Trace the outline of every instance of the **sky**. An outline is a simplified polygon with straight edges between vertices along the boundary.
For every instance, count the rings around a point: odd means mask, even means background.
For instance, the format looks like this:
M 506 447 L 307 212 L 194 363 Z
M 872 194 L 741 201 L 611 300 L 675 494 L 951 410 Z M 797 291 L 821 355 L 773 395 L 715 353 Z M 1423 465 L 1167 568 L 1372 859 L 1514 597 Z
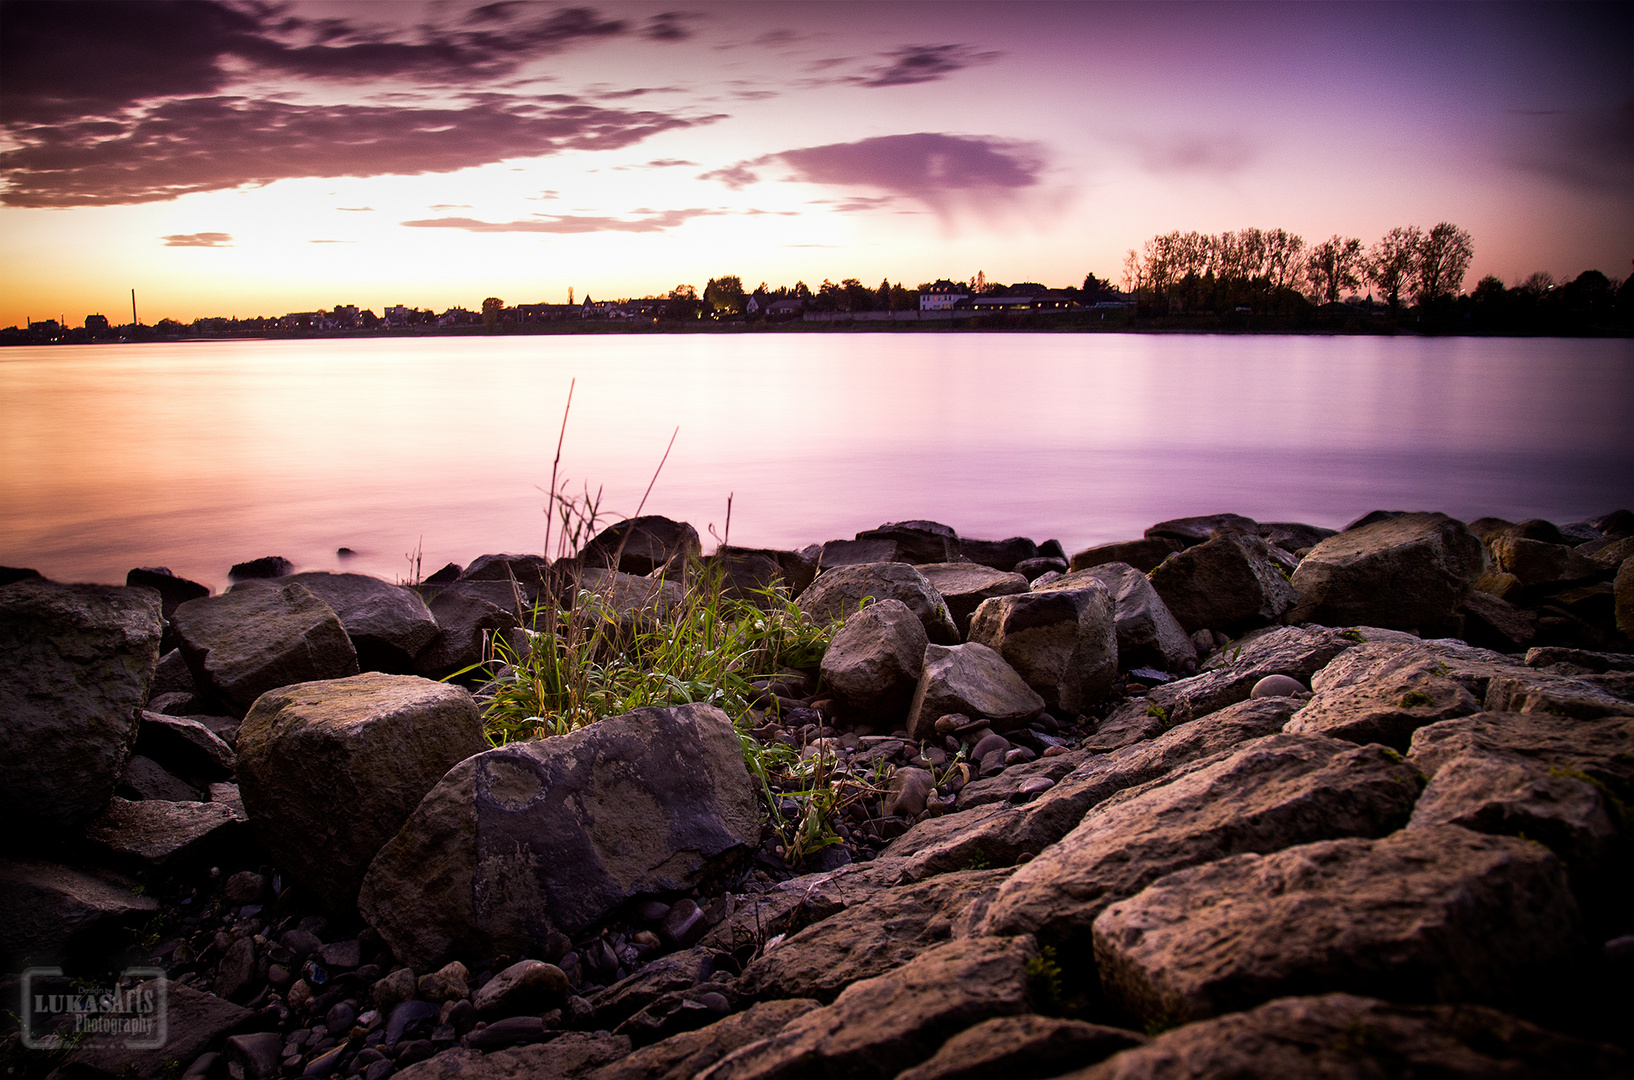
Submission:
M 1588 268 L 1627 278 L 1634 258 L 1634 4 L 1626 3 L 661 3 L 271 2 L 49 0 L 0 4 L 0 325 L 96 313 L 126 323 L 134 288 L 141 321 L 282 314 L 341 305 L 478 308 L 489 295 L 512 304 L 644 296 L 734 273 L 749 287 L 852 278 L 909 285 L 941 278 L 1075 285 L 1088 273 L 1119 281 L 1125 252 L 1163 231 L 1285 227 L 1313 242 L 1337 233 L 1371 243 L 1393 226 L 1455 222 L 1475 239 L 1468 289 L 1486 273 L 1515 284 L 1536 270 L 1567 279 Z

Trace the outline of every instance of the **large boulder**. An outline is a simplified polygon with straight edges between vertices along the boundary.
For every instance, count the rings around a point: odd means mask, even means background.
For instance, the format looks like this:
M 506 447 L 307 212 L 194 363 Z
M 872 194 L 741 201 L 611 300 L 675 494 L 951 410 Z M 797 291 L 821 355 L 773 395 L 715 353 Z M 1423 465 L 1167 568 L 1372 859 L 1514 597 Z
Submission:
M 185 871 L 225 855 L 239 842 L 244 822 L 231 805 L 221 802 L 150 800 L 131 801 L 115 796 L 100 814 L 85 825 L 85 843 L 101 862 L 137 874 Z
M 1486 543 L 1491 569 L 1514 576 L 1519 587 L 1526 588 L 1563 582 L 1592 580 L 1604 572 L 1603 564 L 1563 543 L 1552 543 L 1507 532 L 1491 536 Z
M 658 1043 L 637 1049 L 627 1057 L 603 1066 L 590 1074 L 587 1080 L 691 1080 L 717 1061 L 743 1046 L 774 1036 L 792 1020 L 818 1007 L 819 1003 L 809 999 L 786 999 L 759 1003 L 698 1030 L 677 1034 Z
M 898 545 L 894 540 L 884 539 L 854 540 L 834 539 L 814 548 L 813 556 L 820 574 L 841 566 L 898 561 Z
M 1457 606 L 1486 568 L 1485 550 L 1479 539 L 1458 521 L 1440 513 L 1409 513 L 1382 519 L 1348 529 L 1320 542 L 1302 559 L 1291 579 L 1300 599 L 1288 613 L 1289 622 L 1315 622 L 1331 626 L 1366 625 L 1393 628 L 1431 627 L 1449 623 Z
M 738 737 L 726 715 L 710 705 L 685 705 L 670 709 L 645 708 L 563 735 L 528 743 L 514 743 L 467 758 L 445 774 L 370 865 L 359 898 L 359 908 L 402 961 L 422 971 L 457 955 L 540 955 L 551 932 L 578 933 L 638 894 L 687 890 L 758 842 L 760 825 L 754 786 L 745 767 Z
M 684 593 L 678 580 L 668 580 L 662 577 L 646 577 L 613 570 L 587 567 L 578 576 L 577 586 L 580 592 L 580 602 L 584 603 L 586 592 L 592 596 L 591 605 L 600 609 L 597 617 L 605 617 L 627 634 L 635 630 L 649 628 L 666 619 L 683 603 Z
M 1039 551 L 1037 544 L 1028 537 L 1012 537 L 998 541 L 978 540 L 967 538 L 960 538 L 961 555 L 964 560 L 1006 572 L 1013 571 L 1019 563 L 1038 557 Z
M 1008 731 L 1022 726 L 1043 712 L 1047 704 L 995 650 L 976 642 L 951 647 L 928 645 L 924 653 L 924 664 L 908 713 L 908 732 L 914 740 L 934 739 L 936 722 L 941 716 L 954 713 L 988 721 L 995 731 Z
M 996 597 L 983 602 L 970 622 L 969 641 L 995 650 L 1043 698 L 1047 707 L 1074 716 L 1101 702 L 1110 690 L 1119 666 L 1113 595 L 1098 580 L 1080 580 L 1060 589 L 1050 587 L 1026 593 Z
M 65 585 L 32 578 L 0 588 L 0 656 L 5 657 L 0 683 L 0 821 L 4 826 L 6 847 L 46 841 L 87 821 L 107 805 L 123 773 L 158 661 L 161 630 L 159 593 L 145 588 Z
M 1297 599 L 1296 591 L 1272 557 L 1267 542 L 1252 533 L 1227 531 L 1167 558 L 1149 573 L 1150 582 L 1177 621 L 1188 633 L 1205 628 L 1233 633 L 1274 623 Z
M 1068 574 L 1037 589 L 1044 591 L 1075 587 L 1077 582 L 1087 579 L 1098 581 L 1113 596 L 1118 668 L 1125 670 L 1147 666 L 1168 672 L 1186 672 L 1196 669 L 1196 651 L 1186 631 L 1177 621 L 1144 573 L 1127 563 L 1108 562 Z
M 918 617 L 898 600 L 888 599 L 871 604 L 850 616 L 833 637 L 820 663 L 823 682 L 845 709 L 861 720 L 900 726 L 907 715 L 923 669 L 928 638 Z
M 690 524 L 654 514 L 621 521 L 602 531 L 586 544 L 579 554 L 584 566 L 613 569 L 628 574 L 645 575 L 662 568 L 678 577 L 687 561 L 700 559 L 702 552 L 699 534 Z
M 790 1080 L 797 1077 L 839 1077 L 886 1080 L 931 1056 L 949 1037 L 977 1023 L 995 1017 L 1032 1012 L 1030 964 L 1039 955 L 1033 940 L 1023 936 L 954 939 L 928 951 L 889 973 L 852 984 L 833 1003 L 792 1020 L 773 1037 L 743 1047 L 698 1076 L 697 1080 Z
M 793 550 L 749 548 L 721 545 L 714 554 L 703 561 L 706 567 L 718 567 L 722 575 L 723 595 L 761 604 L 769 590 L 780 586 L 790 599 L 797 598 L 815 579 L 817 568 L 815 560 Z
M 877 562 L 843 565 L 824 571 L 799 599 L 798 606 L 814 623 L 822 624 L 848 618 L 866 601 L 893 599 L 903 602 L 921 621 L 931 642 L 943 645 L 956 645 L 961 639 L 942 596 L 916 567 L 900 562 Z
M 183 654 L 198 686 L 214 695 L 242 715 L 266 691 L 297 683 L 358 674 L 357 654 L 333 609 L 300 584 L 274 582 L 237 589 L 222 595 L 188 601 L 177 608 L 172 622 Z
M 872 540 L 889 540 L 897 545 L 897 559 L 913 564 L 953 562 L 959 559 L 961 552 L 960 540 L 952 528 L 935 522 L 919 520 L 883 524 L 878 528 L 857 533 L 855 539 L 859 541 Z
M 158 905 L 154 897 L 143 895 L 134 882 L 111 875 L 94 875 L 53 863 L 0 860 L 0 962 L 10 972 L 31 965 L 58 965 L 79 956 L 113 952 L 122 937 L 157 915 Z
M 134 750 L 154 761 L 176 776 L 188 778 L 200 787 L 210 782 L 227 780 L 235 770 L 235 752 L 206 724 L 194 717 L 172 716 L 143 711 Z
M 981 603 L 992 597 L 1028 592 L 1028 579 L 1020 574 L 998 570 L 975 563 L 937 563 L 921 564 L 918 569 L 944 599 L 961 636 L 967 636 L 972 616 Z
M 502 607 L 480 597 L 449 589 L 438 593 L 427 605 L 438 626 L 438 634 L 416 659 L 416 673 L 432 678 L 444 678 L 470 668 L 484 660 L 493 635 L 518 626 L 518 617 L 515 606 Z
M 1144 539 L 1098 545 L 1085 549 L 1074 554 L 1070 563 L 1070 570 L 1075 572 L 1110 563 L 1120 563 L 1132 566 L 1144 574 L 1148 573 L 1173 553 L 1182 550 L 1185 546 L 1178 540 L 1166 537 L 1149 537 Z
M 302 584 L 334 610 L 357 653 L 361 670 L 412 673 L 415 660 L 437 635 L 438 625 L 421 597 L 411 589 L 365 575 L 310 572 L 293 575 L 287 580 Z
M 1158 1036 L 1145 1046 L 1127 1050 L 1061 1080 L 1192 1080 L 1203 1077 L 1253 1077 L 1259 1080 L 1378 1080 L 1382 1077 L 1435 1077 L 1439 1080 L 1491 1080 L 1495 1077 L 1534 1077 L 1554 1080 L 1625 1075 L 1626 1059 L 1618 1049 L 1561 1035 L 1487 1007 L 1472 1005 L 1405 1005 L 1345 993 L 1313 997 L 1286 997 L 1246 1011 L 1182 1026 Z
M 90 1040 L 72 1052 L 59 1074 L 84 1080 L 155 1080 L 175 1076 L 178 1063 L 184 1067 L 199 1060 L 201 1056 L 222 1046 L 224 1038 L 256 1027 L 256 1012 L 182 983 L 161 978 L 131 988 L 135 994 L 164 1002 L 164 1045 L 156 1047 L 146 1040 L 107 1039 Z
M 951 1037 L 929 1060 L 899 1074 L 897 1080 L 986 1080 L 993 1076 L 1022 1077 L 1061 1075 L 1062 1071 L 1102 1060 L 1116 1052 L 1146 1043 L 1145 1037 L 1125 1029 L 1055 1017 L 1027 1014 L 992 1018 Z
M 480 713 L 465 689 L 411 676 L 367 673 L 343 679 L 297 684 L 264 694 L 250 711 L 237 735 L 239 787 L 254 830 L 275 862 L 334 911 L 350 910 L 368 865 L 422 799 L 453 765 L 487 748 Z
M 1102 985 L 1121 1007 L 1146 1021 L 1190 1021 L 1248 1008 L 1290 993 L 1343 991 L 1404 1001 L 1475 1002 L 1511 1007 L 1524 1003 L 1526 987 L 1581 946 L 1580 918 L 1559 861 L 1544 848 L 1515 838 L 1484 836 L 1452 825 L 1403 830 L 1382 839 L 1352 838 L 1308 844 L 1266 855 L 1244 854 L 1174 873 L 1101 913 L 1094 926 L 1094 948 Z
M 1072 832 L 1017 871 L 996 896 L 980 928 L 985 933 L 1036 933 L 1042 942 L 1087 951 L 1091 925 L 1108 905 L 1135 894 L 1164 874 L 1235 854 L 1272 852 L 1314 840 L 1385 835 L 1407 822 L 1422 784 L 1417 770 L 1381 746 L 1360 747 L 1320 736 L 1277 734 L 1248 742 L 1224 758 L 1116 795 L 1090 810 Z

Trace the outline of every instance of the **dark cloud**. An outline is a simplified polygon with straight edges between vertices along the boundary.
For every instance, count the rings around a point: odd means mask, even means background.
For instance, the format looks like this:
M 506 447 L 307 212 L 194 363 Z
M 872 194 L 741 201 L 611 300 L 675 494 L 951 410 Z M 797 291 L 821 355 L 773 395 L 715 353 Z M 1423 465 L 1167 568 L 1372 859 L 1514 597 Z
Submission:
M 339 105 L 312 106 L 224 97 L 179 99 L 119 121 L 94 120 L 51 126 L 13 127 L 10 133 L 18 148 L 0 155 L 0 173 L 8 184 L 0 202 L 28 207 L 124 204 L 166 200 L 185 194 L 298 177 L 357 177 L 448 172 L 509 159 L 547 155 L 566 150 L 606 150 L 630 145 L 654 134 L 707 121 L 657 112 L 610 110 L 582 104 L 548 108 L 518 97 L 484 95 L 463 108 L 437 109 Z
M 701 173 L 697 179 L 706 180 L 717 180 L 735 190 L 759 181 L 759 177 L 752 167 L 768 160 L 767 157 Z
M 666 42 L 686 40 L 694 36 L 693 32 L 686 24 L 703 18 L 702 13 L 682 11 L 667 11 L 649 18 L 641 31 L 644 36 L 653 40 Z
M 706 209 L 656 211 L 634 210 L 635 218 L 582 215 L 545 216 L 509 222 L 490 222 L 469 218 L 451 217 L 406 221 L 399 223 L 404 226 L 419 228 L 447 228 L 479 233 L 518 233 L 575 234 L 606 232 L 647 233 L 668 231 L 694 218 L 715 213 Z
M 1618 106 L 1583 110 L 1516 110 L 1521 119 L 1500 156 L 1512 166 L 1589 193 L 1623 195 L 1634 189 L 1634 98 Z
M 902 47 L 884 55 L 887 63 L 871 70 L 855 81 L 866 87 L 885 87 L 916 84 L 940 80 L 969 67 L 992 62 L 1003 54 L 995 51 L 979 51 L 966 44 L 944 44 L 940 45 L 912 45 Z
M 697 163 L 689 160 L 676 158 L 665 158 L 663 159 L 655 159 L 646 163 L 646 167 L 651 168 L 662 168 L 692 166 L 696 166 Z
M 167 247 L 220 247 L 231 246 L 232 235 L 220 232 L 201 232 L 192 234 L 174 234 L 161 237 Z
M 1125 137 L 1123 141 L 1132 147 L 1146 170 L 1156 173 L 1191 173 L 1225 175 L 1236 173 L 1253 162 L 1259 155 L 1259 148 L 1244 138 L 1230 135 L 1183 134 L 1171 136 L 1154 136 L 1139 134 Z

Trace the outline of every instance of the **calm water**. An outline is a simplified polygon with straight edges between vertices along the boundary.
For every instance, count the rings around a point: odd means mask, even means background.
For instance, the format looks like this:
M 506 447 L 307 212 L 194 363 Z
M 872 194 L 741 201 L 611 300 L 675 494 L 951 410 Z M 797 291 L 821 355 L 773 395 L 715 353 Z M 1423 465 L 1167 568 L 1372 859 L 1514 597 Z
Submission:
M 795 547 L 905 518 L 932 518 L 973 537 L 1058 537 L 1068 549 L 1132 537 L 1164 517 L 1232 510 L 1264 520 L 1299 520 L 1336 527 L 1376 507 L 1572 521 L 1634 503 L 1634 341 L 1098 335 L 839 334 L 259 342 L 0 349 L 0 564 L 33 567 L 58 580 L 121 582 L 129 567 L 155 564 L 220 588 L 233 561 L 280 553 L 304 569 L 346 569 L 399 579 L 410 572 L 404 555 L 423 545 L 424 572 L 489 551 L 541 551 L 544 497 L 570 379 L 577 379 L 560 474 L 604 491 L 604 508 L 633 514 L 675 428 L 680 432 L 644 511 L 689 520 L 704 534 L 723 531 L 729 494 L 733 543 Z

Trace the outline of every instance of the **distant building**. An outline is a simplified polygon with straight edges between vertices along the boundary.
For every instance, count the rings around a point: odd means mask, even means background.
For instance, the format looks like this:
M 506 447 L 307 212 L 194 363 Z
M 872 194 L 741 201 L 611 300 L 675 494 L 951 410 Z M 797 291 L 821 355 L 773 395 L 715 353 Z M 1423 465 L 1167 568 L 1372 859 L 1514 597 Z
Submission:
M 804 304 L 801 300 L 793 298 L 787 298 L 772 302 L 766 309 L 768 316 L 789 316 L 801 314 L 804 310 Z
M 87 331 L 96 332 L 103 332 L 109 330 L 109 324 L 107 318 L 100 314 L 87 315 L 84 321 L 84 327 Z
M 968 287 L 945 280 L 939 280 L 928 288 L 920 290 L 920 311 L 952 310 L 960 301 L 968 299 L 970 295 Z

